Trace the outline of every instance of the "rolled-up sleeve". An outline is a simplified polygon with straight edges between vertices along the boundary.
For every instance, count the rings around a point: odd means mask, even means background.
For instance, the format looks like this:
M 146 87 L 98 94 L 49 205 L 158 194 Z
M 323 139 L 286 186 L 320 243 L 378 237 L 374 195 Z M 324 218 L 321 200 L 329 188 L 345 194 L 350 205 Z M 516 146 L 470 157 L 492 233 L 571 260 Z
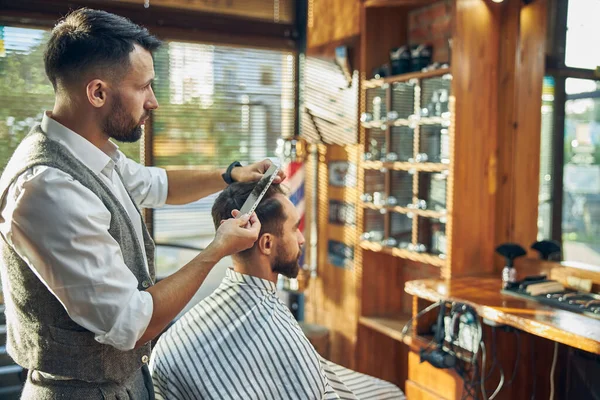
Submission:
M 2 214 L 3 222 L 0 227 L 2 233 L 16 251 L 62 304 L 72 320 L 94 333 L 98 342 L 110 345 L 120 350 L 131 350 L 146 330 L 153 312 L 153 300 L 149 293 L 137 289 L 138 281 L 124 262 L 120 247 L 108 231 L 111 219 L 110 213 L 98 197 L 67 174 L 56 169 L 45 167 L 36 167 L 22 175 L 10 189 Z
M 126 157 L 123 153 L 119 153 L 117 164 L 124 184 L 134 200 L 140 207 L 149 208 L 156 208 L 164 206 L 166 202 L 168 191 L 168 180 L 166 172 L 163 168 L 144 166 Z

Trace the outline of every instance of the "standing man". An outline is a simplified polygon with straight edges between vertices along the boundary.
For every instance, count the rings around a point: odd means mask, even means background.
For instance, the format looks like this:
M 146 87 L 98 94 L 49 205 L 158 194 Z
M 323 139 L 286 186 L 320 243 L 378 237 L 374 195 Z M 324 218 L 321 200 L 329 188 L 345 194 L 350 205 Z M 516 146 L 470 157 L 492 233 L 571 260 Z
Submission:
M 147 367 L 150 350 L 149 341 L 158 335 L 190 300 L 214 265 L 223 257 L 250 248 L 258 237 L 261 225 L 256 216 L 226 220 L 218 229 L 214 241 L 200 254 L 175 274 L 154 285 L 154 246 L 137 208 L 188 203 L 225 188 L 226 182 L 258 180 L 270 165 L 269 160 L 243 168 L 234 162 L 226 171 L 170 171 L 142 166 L 126 158 L 109 139 L 133 143 L 141 137 L 143 124 L 158 105 L 151 85 L 154 77 L 152 53 L 161 43 L 145 29 L 122 17 L 98 10 L 81 9 L 70 14 L 53 29 L 45 55 L 45 68 L 56 94 L 54 107 L 19 145 L 0 179 L 0 270 L 5 301 L 8 330 L 7 350 L 17 363 L 30 370 L 23 392 L 24 399 L 153 399 L 154 395 Z

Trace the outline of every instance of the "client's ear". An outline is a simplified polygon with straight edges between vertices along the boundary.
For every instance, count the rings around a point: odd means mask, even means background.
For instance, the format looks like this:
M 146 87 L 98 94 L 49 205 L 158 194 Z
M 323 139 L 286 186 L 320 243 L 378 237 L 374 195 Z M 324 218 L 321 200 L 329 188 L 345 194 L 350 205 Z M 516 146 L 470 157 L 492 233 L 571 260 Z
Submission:
M 261 253 L 269 257 L 272 253 L 274 245 L 274 237 L 271 233 L 266 233 L 259 237 L 258 242 L 258 248 Z

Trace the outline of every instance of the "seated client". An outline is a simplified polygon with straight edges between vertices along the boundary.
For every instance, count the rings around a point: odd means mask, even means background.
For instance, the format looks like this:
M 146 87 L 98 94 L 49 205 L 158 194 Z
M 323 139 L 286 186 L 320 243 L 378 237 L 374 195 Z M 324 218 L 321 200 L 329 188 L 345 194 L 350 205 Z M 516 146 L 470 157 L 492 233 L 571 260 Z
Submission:
M 299 271 L 298 262 L 304 238 L 298 228 L 300 215 L 278 185 L 272 185 L 255 211 L 262 225 L 258 240 L 252 248 L 232 256 L 233 268 L 228 269 L 222 283 L 214 293 L 195 306 L 162 335 L 153 352 L 150 366 L 157 399 L 403 399 L 404 395 L 397 387 L 387 382 L 352 371 L 323 359 L 315 350 L 288 309 L 276 296 L 276 283 L 279 273 L 294 279 Z M 253 189 L 254 183 L 234 183 L 222 192 L 215 202 L 212 213 L 215 226 L 231 216 L 233 210 L 239 210 Z

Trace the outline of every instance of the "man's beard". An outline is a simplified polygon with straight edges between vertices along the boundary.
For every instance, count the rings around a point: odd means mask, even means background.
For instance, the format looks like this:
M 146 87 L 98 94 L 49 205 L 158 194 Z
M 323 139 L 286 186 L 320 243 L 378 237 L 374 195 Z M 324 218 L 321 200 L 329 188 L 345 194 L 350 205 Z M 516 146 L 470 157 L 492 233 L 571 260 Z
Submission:
M 301 249 L 297 255 L 294 259 L 290 260 L 286 253 L 278 252 L 278 253 L 273 262 L 271 267 L 273 272 L 278 273 L 286 277 L 291 278 L 297 278 L 299 271 L 299 261 L 301 254 Z
M 143 132 L 142 128 L 138 122 L 133 121 L 133 119 L 123 106 L 120 96 L 117 96 L 109 114 L 103 122 L 103 131 L 110 137 L 120 142 L 130 143 L 137 142 L 142 136 Z

